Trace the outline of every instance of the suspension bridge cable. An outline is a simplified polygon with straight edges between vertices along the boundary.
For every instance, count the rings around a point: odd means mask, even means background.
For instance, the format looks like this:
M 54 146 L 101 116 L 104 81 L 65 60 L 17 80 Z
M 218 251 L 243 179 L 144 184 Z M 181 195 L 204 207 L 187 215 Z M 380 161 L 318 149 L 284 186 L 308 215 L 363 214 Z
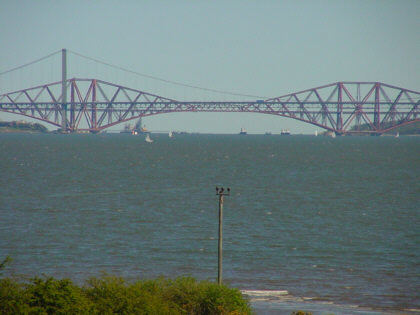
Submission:
M 61 50 L 58 50 L 48 55 L 33 61 L 22 65 L 2 72 L 0 72 L 0 75 L 5 75 L 3 74 L 9 73 L 13 71 L 18 70 L 20 69 L 28 66 L 39 62 L 48 58 L 56 54 L 61 53 Z
M 90 57 L 81 54 L 70 50 L 67 50 L 77 56 L 99 63 L 125 72 L 127 72 L 136 75 L 159 81 L 170 84 L 180 86 L 201 90 L 211 92 L 230 95 L 247 97 L 258 98 L 263 99 L 267 97 L 261 96 L 245 94 L 238 93 L 227 91 L 207 88 L 186 84 L 175 81 L 165 79 L 150 75 L 131 70 L 118 66 Z

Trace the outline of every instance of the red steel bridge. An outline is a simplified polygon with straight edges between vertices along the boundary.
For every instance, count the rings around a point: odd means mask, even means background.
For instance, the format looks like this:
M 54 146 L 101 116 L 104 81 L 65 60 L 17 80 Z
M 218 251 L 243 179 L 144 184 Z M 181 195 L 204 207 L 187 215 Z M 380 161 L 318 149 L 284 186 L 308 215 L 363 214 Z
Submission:
M 88 131 L 95 133 L 115 125 L 146 116 L 177 112 L 242 112 L 268 114 L 291 118 L 323 128 L 339 135 L 351 133 L 363 133 L 380 134 L 401 126 L 420 121 L 420 92 L 409 90 L 378 82 L 338 82 L 302 91 L 264 100 L 244 101 L 179 101 L 96 79 L 73 79 L 65 80 L 65 87 L 70 93 L 70 99 L 63 103 L 62 81 L 47 84 L 0 95 L 0 111 L 21 115 L 40 120 L 58 127 L 67 132 Z
M 286 95 L 263 100 L 243 101 L 184 101 L 176 100 L 96 79 L 83 79 L 77 78 L 67 79 L 66 50 L 62 49 L 62 80 L 56 82 L 20 90 L 0 95 L 0 111 L 30 117 L 60 127 L 62 132 L 70 132 L 87 131 L 96 133 L 115 125 L 146 116 L 178 112 L 239 112 L 267 114 L 291 118 L 320 127 L 339 135 L 355 133 L 366 133 L 378 135 L 404 125 L 420 121 L 420 92 L 410 90 L 378 82 L 338 82 Z

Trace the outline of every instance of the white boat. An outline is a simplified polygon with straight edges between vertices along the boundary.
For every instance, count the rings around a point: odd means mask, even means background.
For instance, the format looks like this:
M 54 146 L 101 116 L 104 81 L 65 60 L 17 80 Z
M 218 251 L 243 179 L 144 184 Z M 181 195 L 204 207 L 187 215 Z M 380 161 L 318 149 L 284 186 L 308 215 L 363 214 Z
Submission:
M 145 141 L 149 143 L 152 143 L 153 141 L 150 137 L 148 133 L 145 138 Z
M 397 132 L 395 136 L 397 139 L 399 136 L 399 132 Z
M 243 128 L 242 127 L 239 134 L 242 135 L 247 135 L 247 131 Z
M 318 131 L 316 130 L 314 135 L 317 136 L 318 136 Z
M 168 134 L 168 137 L 171 138 L 173 137 L 173 134 L 171 130 Z
M 281 135 L 286 136 L 284 135 L 290 136 L 291 135 L 290 130 L 286 129 L 282 129 L 281 131 Z

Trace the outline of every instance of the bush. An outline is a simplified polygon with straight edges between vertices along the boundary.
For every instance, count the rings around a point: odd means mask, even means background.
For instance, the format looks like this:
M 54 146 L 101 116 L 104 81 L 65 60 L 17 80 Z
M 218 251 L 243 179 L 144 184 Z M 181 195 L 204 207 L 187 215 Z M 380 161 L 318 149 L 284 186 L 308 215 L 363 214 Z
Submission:
M 26 293 L 20 284 L 10 279 L 0 279 L 0 314 L 20 314 L 29 312 L 29 307 L 26 303 L 28 300 Z
M 83 314 L 90 313 L 93 308 L 91 303 L 84 295 L 82 289 L 72 284 L 68 279 L 58 280 L 51 278 L 42 279 L 38 278 L 31 279 L 28 283 L 20 283 L 7 278 L 0 280 L 0 313 L 5 314 L 25 314 L 29 313 L 36 314 Z
M 205 281 L 199 282 L 192 278 L 179 278 L 172 280 L 163 279 L 140 281 L 128 283 L 123 278 L 113 277 L 91 278 L 84 286 L 77 286 L 67 279 L 59 280 L 52 278 L 34 278 L 27 282 L 21 283 L 11 279 L 0 279 L 0 314 L 25 314 L 29 313 L 42 314 L 166 314 L 252 314 L 248 300 L 243 297 L 239 290 L 230 288 Z
M 218 284 L 206 281 L 198 282 L 192 278 L 177 278 L 179 279 L 166 281 L 163 293 L 167 299 L 173 301 L 189 314 L 246 314 L 250 313 L 250 308 L 248 302 L 243 297 L 240 291 L 236 289 L 229 288 L 223 285 L 219 286 Z
M 69 279 L 58 280 L 51 278 L 43 279 L 35 278 L 26 286 L 25 291 L 28 297 L 28 302 L 31 311 L 40 314 L 80 314 L 89 312 L 92 308 L 90 301 L 86 297 L 82 289 L 76 286 Z
M 94 278 L 88 281 L 88 286 L 83 289 L 89 300 L 93 302 L 95 313 L 101 314 L 158 314 L 181 313 L 178 309 L 177 305 L 171 301 L 164 300 L 160 289 L 157 287 L 156 282 L 148 281 L 143 282 L 139 281 L 132 284 L 126 284 L 123 279 L 114 277 L 107 277 L 100 279 Z

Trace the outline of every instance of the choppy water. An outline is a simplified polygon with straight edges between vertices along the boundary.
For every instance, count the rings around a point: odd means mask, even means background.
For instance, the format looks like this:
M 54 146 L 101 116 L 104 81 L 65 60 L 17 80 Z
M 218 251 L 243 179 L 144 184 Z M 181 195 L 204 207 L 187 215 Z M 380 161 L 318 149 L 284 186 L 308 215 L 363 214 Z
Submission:
M 241 289 L 264 290 L 287 290 L 293 298 L 309 297 L 340 304 L 399 310 L 419 308 L 420 253 L 419 249 L 420 137 L 346 137 L 336 138 L 295 136 L 179 135 L 172 139 L 165 135 L 153 135 L 154 143 L 148 145 L 143 138 L 124 135 L 47 135 L 1 134 L 0 139 L 0 258 L 9 254 L 14 260 L 7 274 L 46 274 L 80 281 L 104 271 L 129 278 L 188 275 L 201 279 L 215 279 L 217 275 L 217 200 L 214 187 L 218 185 L 230 186 L 233 194 L 225 199 L 224 228 L 224 281 Z

